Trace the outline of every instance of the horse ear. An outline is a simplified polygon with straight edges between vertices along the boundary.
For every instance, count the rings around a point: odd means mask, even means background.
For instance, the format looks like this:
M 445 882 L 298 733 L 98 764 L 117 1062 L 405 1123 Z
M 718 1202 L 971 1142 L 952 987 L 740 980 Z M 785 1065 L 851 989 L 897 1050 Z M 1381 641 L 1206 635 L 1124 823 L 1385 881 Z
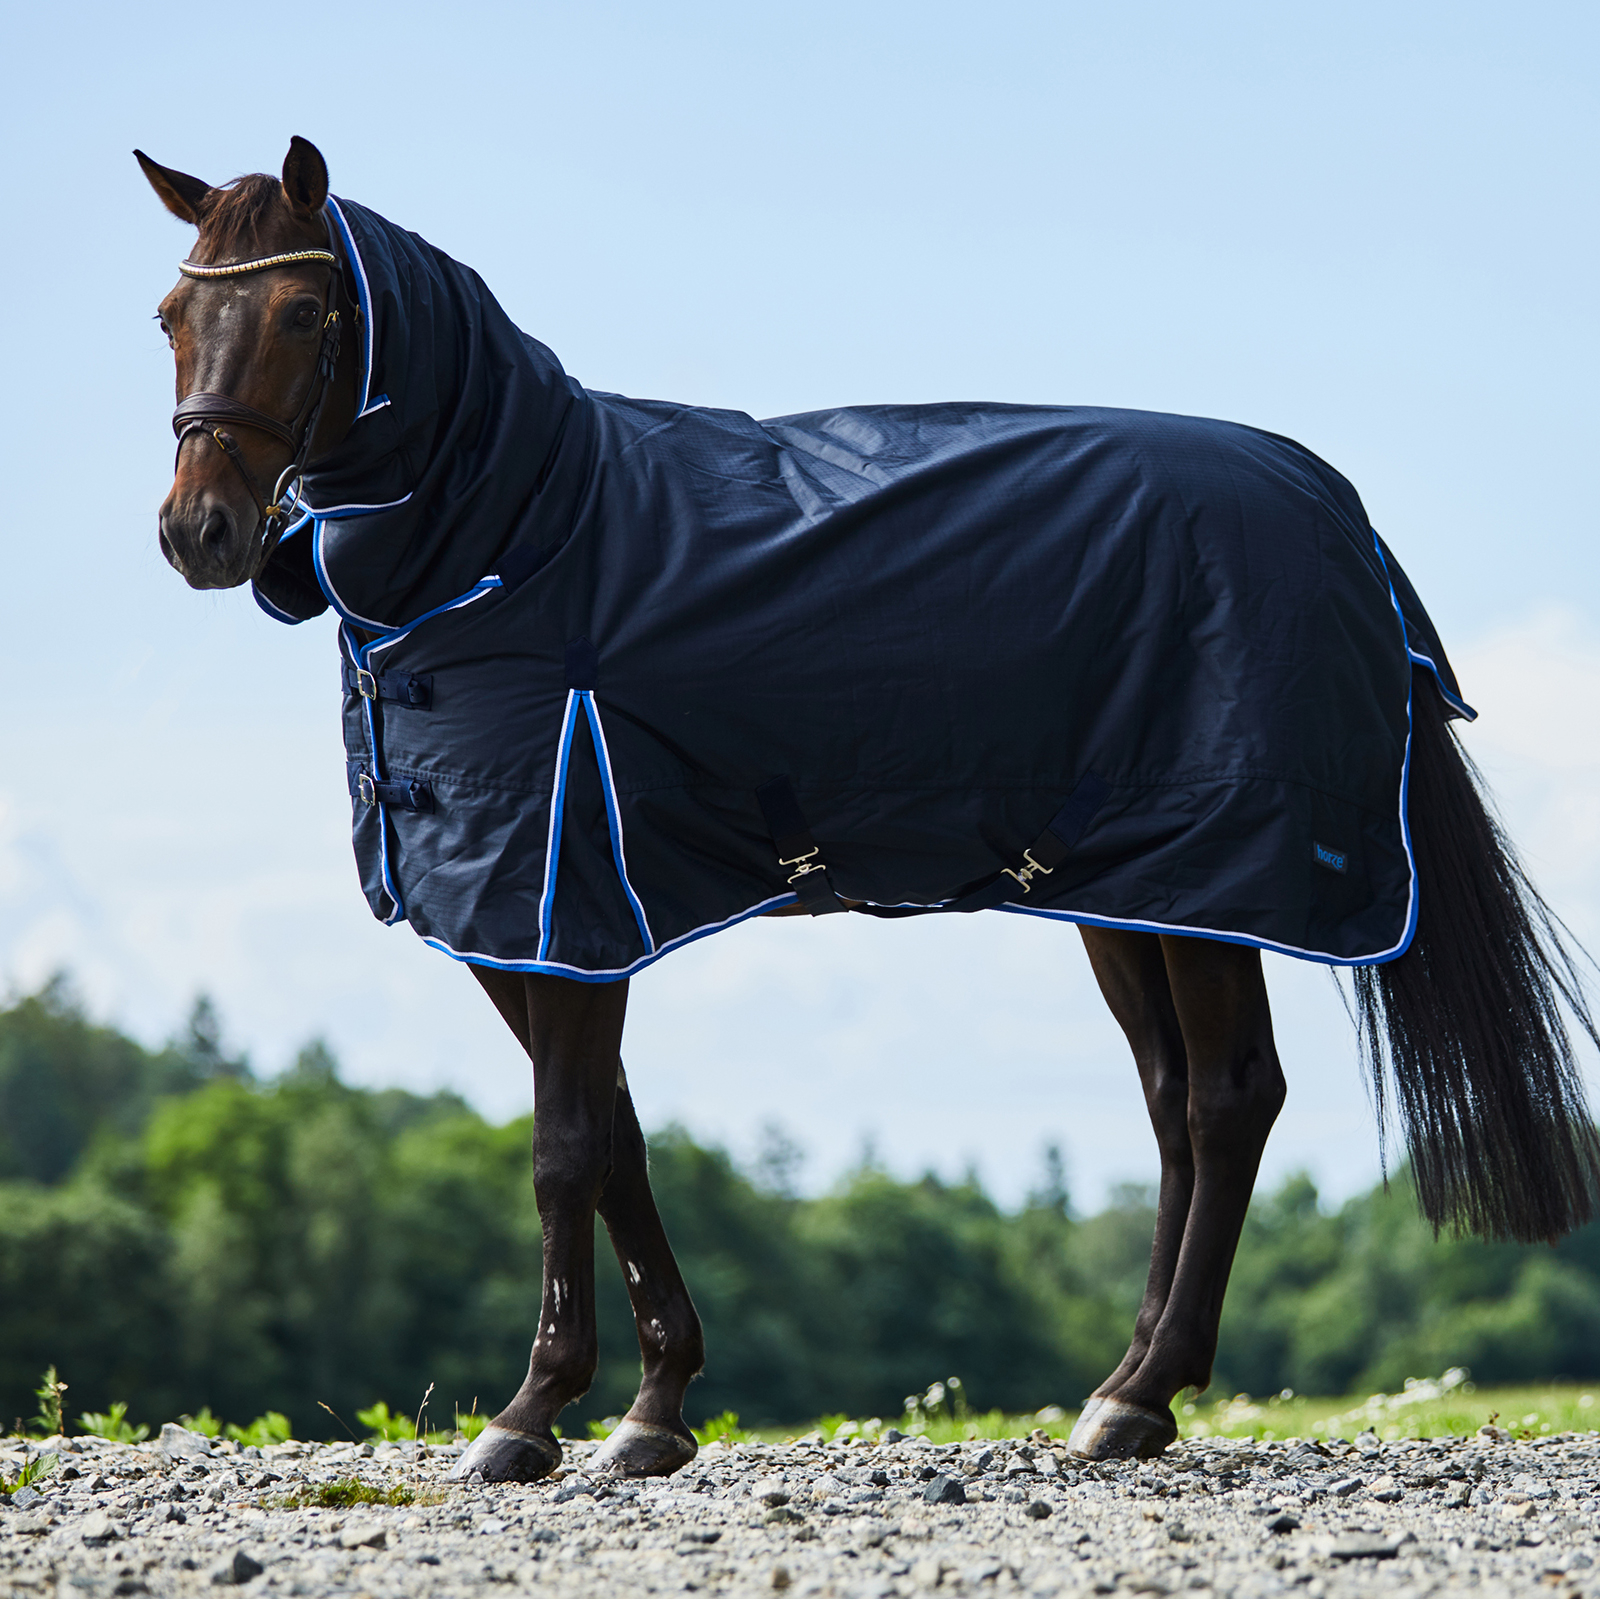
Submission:
M 211 191 L 211 186 L 202 180 L 158 164 L 137 148 L 134 154 L 149 182 L 167 209 L 179 219 L 198 226 L 206 195 Z
M 327 197 L 329 185 L 327 166 L 322 155 L 310 141 L 297 135 L 292 137 L 282 172 L 282 184 L 285 195 L 297 213 L 313 214 L 321 209 Z

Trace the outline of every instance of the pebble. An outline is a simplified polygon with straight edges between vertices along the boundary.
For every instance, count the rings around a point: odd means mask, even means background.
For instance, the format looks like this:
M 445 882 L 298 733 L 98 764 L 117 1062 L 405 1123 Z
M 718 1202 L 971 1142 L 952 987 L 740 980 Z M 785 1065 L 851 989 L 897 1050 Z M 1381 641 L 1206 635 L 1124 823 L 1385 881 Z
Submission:
M 459 1485 L 445 1479 L 456 1450 L 289 1444 L 254 1450 L 208 1440 L 204 1451 L 168 1432 L 142 1447 L 89 1439 L 57 1441 L 58 1467 L 0 1509 L 0 1595 L 175 1595 L 577 1596 L 646 1594 L 839 1596 L 1088 1595 L 1600 1595 L 1600 1434 L 1570 1434 L 1523 1441 L 1486 1435 L 1430 1442 L 1181 1441 L 1157 1461 L 1086 1465 L 1045 1441 L 997 1440 L 938 1446 L 914 1436 L 879 1442 L 712 1446 L 670 1480 L 627 1481 L 584 1471 L 595 1444 L 570 1441 L 562 1480 L 527 1486 Z M 413 1494 L 412 1504 L 292 1509 L 282 1502 L 321 1483 L 354 1482 Z M 13 1478 L 25 1459 L 21 1441 L 0 1439 L 0 1475 Z

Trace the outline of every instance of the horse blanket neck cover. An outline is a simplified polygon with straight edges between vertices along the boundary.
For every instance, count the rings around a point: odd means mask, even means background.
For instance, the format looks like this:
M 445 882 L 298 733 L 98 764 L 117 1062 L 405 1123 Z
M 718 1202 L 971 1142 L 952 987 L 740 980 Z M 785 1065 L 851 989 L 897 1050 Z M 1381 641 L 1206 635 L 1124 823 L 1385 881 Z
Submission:
M 778 418 L 588 392 L 511 321 L 475 273 L 361 206 L 327 202 L 360 302 L 359 414 L 344 442 L 305 474 L 303 516 L 281 542 L 255 586 L 263 607 L 286 622 L 337 611 L 355 850 L 371 909 L 461 960 L 602 981 L 629 975 L 678 945 L 795 901 L 809 866 L 828 869 L 812 910 L 853 902 L 882 915 L 993 907 L 1072 921 L 1218 937 L 1334 964 L 1384 962 L 1407 948 L 1417 905 L 1405 816 L 1413 664 L 1432 673 L 1453 714 L 1469 716 L 1428 617 L 1344 478 L 1294 441 L 1222 421 L 1098 408 L 968 404 L 866 406 Z

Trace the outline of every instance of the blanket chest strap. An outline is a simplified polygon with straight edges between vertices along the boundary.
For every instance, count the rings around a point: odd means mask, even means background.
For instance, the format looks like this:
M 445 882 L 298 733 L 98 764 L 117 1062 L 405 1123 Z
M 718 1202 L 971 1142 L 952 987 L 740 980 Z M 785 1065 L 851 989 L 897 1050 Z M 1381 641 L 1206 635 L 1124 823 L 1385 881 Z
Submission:
M 344 663 L 342 667 L 343 681 L 346 690 L 367 699 L 393 702 L 401 706 L 416 709 L 431 709 L 433 678 L 431 674 L 383 674 Z

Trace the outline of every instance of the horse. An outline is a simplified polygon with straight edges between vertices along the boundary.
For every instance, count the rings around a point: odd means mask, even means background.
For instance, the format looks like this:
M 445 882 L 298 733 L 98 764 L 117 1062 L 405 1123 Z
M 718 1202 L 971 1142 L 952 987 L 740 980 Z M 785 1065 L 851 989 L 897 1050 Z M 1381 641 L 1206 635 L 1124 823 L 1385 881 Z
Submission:
M 1361 1051 L 1379 1101 L 1403 1126 L 1421 1213 L 1439 1228 L 1552 1240 L 1593 1216 L 1599 1161 L 1566 1018 L 1599 1044 L 1573 946 L 1518 864 L 1451 722 L 1467 715 L 1441 646 L 1352 489 L 1301 446 L 1227 425 L 1139 415 L 932 407 L 756 422 L 589 393 L 511 324 L 475 275 L 391 224 L 330 196 L 326 162 L 297 136 L 278 175 L 215 186 L 134 153 L 166 208 L 199 230 L 158 318 L 176 355 L 173 488 L 159 511 L 159 549 L 196 590 L 253 585 L 265 609 L 287 622 L 328 608 L 340 614 L 351 787 L 367 890 L 385 921 L 407 919 L 466 964 L 531 1061 L 536 1099 L 531 1166 L 543 1231 L 541 1310 L 525 1379 L 453 1469 L 486 1481 L 537 1481 L 561 1462 L 558 1414 L 592 1381 L 597 1362 L 592 1218 L 599 1212 L 618 1255 L 639 1333 L 641 1387 L 592 1465 L 628 1476 L 668 1474 L 697 1454 L 682 1407 L 705 1356 L 702 1329 L 651 1194 L 645 1143 L 620 1057 L 630 974 L 688 937 L 755 915 L 1038 909 L 1076 924 L 1105 1002 L 1126 1036 L 1161 1156 L 1148 1282 L 1125 1357 L 1085 1402 L 1067 1446 L 1089 1461 L 1154 1456 L 1178 1436 L 1172 1405 L 1182 1390 L 1204 1390 L 1213 1365 L 1225 1287 L 1269 1130 L 1286 1098 L 1260 953 L 1275 948 L 1349 967 Z M 886 532 L 928 467 L 938 497 L 916 501 L 918 525 L 940 540 L 972 480 L 1017 516 L 1053 517 L 1055 458 L 1081 443 L 1108 527 L 1147 491 L 1105 462 L 1159 457 L 1203 551 L 1158 542 L 1147 518 L 1102 570 L 1084 566 L 1063 594 L 1115 583 L 1125 624 L 1100 640 L 1112 668 L 1087 667 L 1050 704 L 1112 700 L 1145 670 L 1158 690 L 1109 725 L 1160 721 L 1185 686 L 1174 681 L 1180 612 L 1252 527 L 1203 520 L 1201 477 L 1220 450 L 1239 496 L 1293 493 L 1314 521 L 1266 530 L 1222 609 L 1266 616 L 1258 591 L 1279 548 L 1320 539 L 1318 560 L 1347 574 L 1299 597 L 1273 622 L 1300 654 L 1271 664 L 1362 720 L 1344 729 L 1323 789 L 1371 781 L 1385 812 L 1334 809 L 1315 783 L 1279 786 L 1285 804 L 1366 835 L 1356 845 L 1293 833 L 1268 875 L 1238 890 L 1241 911 L 1182 920 L 1130 910 L 1138 896 L 1212 889 L 1271 820 L 1226 807 L 1260 779 L 1240 767 L 1221 790 L 1062 770 L 1065 804 L 973 812 L 977 845 L 909 802 L 858 812 L 850 826 L 774 762 L 678 851 L 696 882 L 724 876 L 703 927 L 694 906 L 667 935 L 667 891 L 634 892 L 648 807 L 671 785 L 623 791 L 621 751 L 646 748 L 655 760 L 696 761 L 686 708 L 677 733 L 644 746 L 607 661 L 625 661 L 628 630 L 662 618 L 650 660 L 663 661 L 692 626 L 673 610 L 676 587 L 717 582 L 718 560 L 658 567 L 616 598 L 599 626 L 552 615 L 560 592 L 540 587 L 589 557 L 566 543 L 511 535 L 557 505 L 670 491 L 650 536 L 665 549 L 731 496 L 781 503 L 769 542 L 800 607 L 834 608 L 801 670 L 847 649 L 857 584 L 877 608 L 862 631 L 905 704 L 945 659 L 927 631 L 901 630 L 878 573 L 961 627 L 995 576 L 993 521 L 951 537 L 962 600 L 942 609 Z M 507 650 L 537 633 L 550 738 L 533 764 L 558 774 L 548 800 L 514 784 L 487 840 L 456 821 L 493 786 L 457 787 L 447 764 L 404 752 L 453 690 L 511 729 L 516 697 L 538 676 L 500 669 L 480 682 L 472 628 L 511 616 Z M 909 761 L 902 746 L 941 732 L 956 761 L 1010 759 L 973 752 L 968 702 L 1001 700 L 1004 636 L 1035 652 L 1036 612 L 1057 602 L 1006 590 L 1005 627 L 948 689 L 949 729 L 829 720 L 844 760 L 871 740 Z M 1224 758 L 1250 727 L 1226 723 L 1226 709 L 1258 692 L 1264 647 L 1205 623 L 1179 677 L 1207 677 L 1197 706 Z M 721 628 L 750 673 L 772 636 L 794 626 L 747 585 L 697 600 L 696 627 Z M 769 723 L 807 720 L 805 704 L 775 697 L 758 727 L 741 702 L 694 700 L 694 668 L 681 668 L 684 708 L 723 705 L 715 739 L 761 742 Z M 1302 903 L 1343 907 L 1307 947 L 1273 933 Z M 341 550 L 410 598 L 362 609 Z M 818 561 L 845 562 L 851 583 L 807 590 Z M 452 520 L 464 504 L 490 534 L 471 550 Z M 883 439 L 922 440 L 927 460 L 898 464 Z M 702 813 L 663 812 L 679 847 Z M 463 949 L 480 917 L 497 951 Z M 903 845 L 905 883 L 877 867 Z M 681 488 L 715 466 L 712 498 Z M 429 856 L 425 829 L 459 829 Z

